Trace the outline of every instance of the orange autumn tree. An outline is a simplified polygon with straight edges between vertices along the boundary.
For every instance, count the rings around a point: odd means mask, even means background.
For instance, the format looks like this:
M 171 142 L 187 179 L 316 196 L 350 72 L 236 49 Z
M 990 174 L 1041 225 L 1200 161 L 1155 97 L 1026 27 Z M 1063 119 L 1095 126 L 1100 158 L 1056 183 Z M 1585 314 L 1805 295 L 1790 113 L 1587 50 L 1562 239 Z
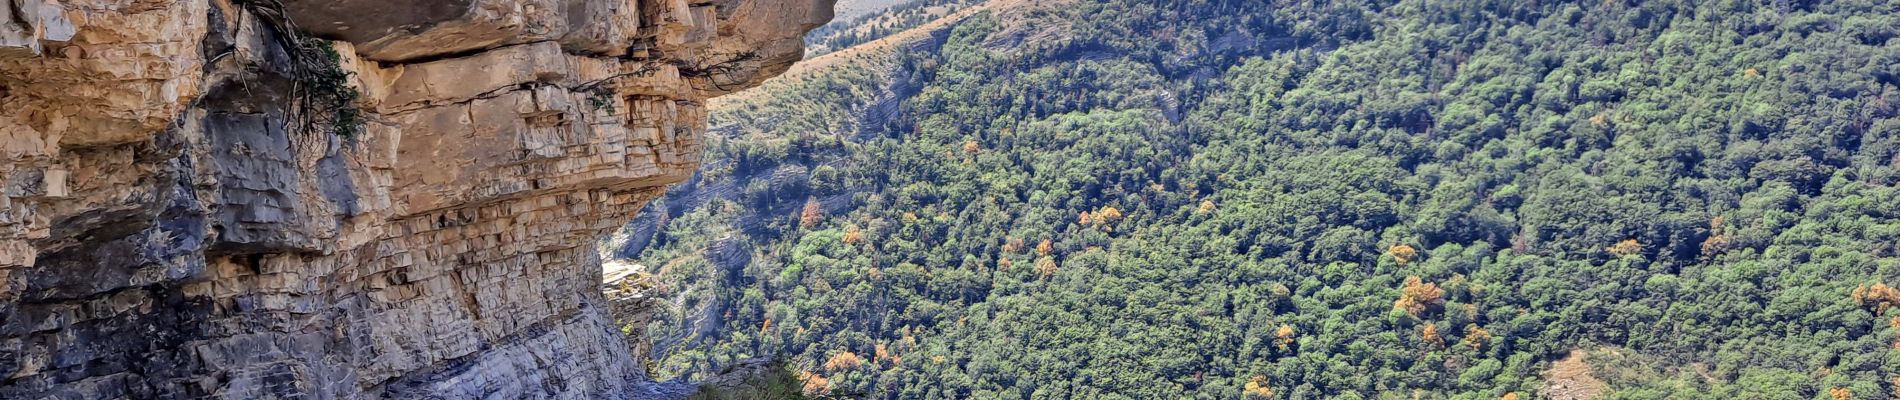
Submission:
M 829 391 L 830 384 L 828 379 L 823 376 L 810 371 L 804 372 L 801 380 L 805 382 L 802 388 L 804 393 L 812 395 L 821 395 Z
M 807 229 L 815 228 L 821 220 L 822 216 L 822 208 L 815 196 L 808 198 L 800 214 L 800 226 Z
M 1036 251 L 1038 255 L 1042 256 L 1046 256 L 1050 255 L 1053 251 L 1053 245 L 1051 240 L 1045 239 L 1040 242 L 1036 247 Z
M 1439 309 L 1444 301 L 1444 292 L 1434 283 L 1425 283 L 1417 276 L 1408 276 L 1401 291 L 1401 297 L 1394 302 L 1394 307 L 1404 309 L 1409 315 L 1417 317 Z
M 824 369 L 828 371 L 833 371 L 854 368 L 860 365 L 864 361 L 854 353 L 849 351 L 841 351 L 829 359 L 824 365 Z

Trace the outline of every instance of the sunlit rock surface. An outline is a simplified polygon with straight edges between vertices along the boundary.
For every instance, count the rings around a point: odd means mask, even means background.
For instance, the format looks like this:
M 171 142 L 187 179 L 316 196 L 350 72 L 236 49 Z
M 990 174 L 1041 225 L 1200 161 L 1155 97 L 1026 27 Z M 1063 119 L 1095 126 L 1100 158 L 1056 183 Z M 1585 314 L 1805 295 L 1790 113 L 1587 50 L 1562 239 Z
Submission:
M 650 384 L 610 318 L 593 243 L 698 165 L 707 98 L 755 85 L 801 58 L 801 34 L 831 19 L 830 0 L 370 0 L 253 2 L 218 0 L 15 0 L 0 8 L 0 151 L 0 398 L 661 398 L 669 388 Z M 302 86 L 277 19 L 334 42 L 360 93 L 366 121 L 360 133 L 342 138 L 325 125 L 306 130 L 291 117 Z

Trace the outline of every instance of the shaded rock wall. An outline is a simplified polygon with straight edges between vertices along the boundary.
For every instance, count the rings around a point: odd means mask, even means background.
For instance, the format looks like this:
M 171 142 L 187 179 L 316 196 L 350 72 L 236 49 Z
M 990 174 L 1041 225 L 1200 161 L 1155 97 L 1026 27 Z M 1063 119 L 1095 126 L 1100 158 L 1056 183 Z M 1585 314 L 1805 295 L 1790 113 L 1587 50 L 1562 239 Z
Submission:
M 0 398 L 638 398 L 656 395 L 605 314 L 594 242 L 697 167 L 707 98 L 755 85 L 800 59 L 802 33 L 830 20 L 830 0 L 287 0 L 244 4 L 225 0 L 14 0 L 0 7 L 0 144 Z M 361 95 L 366 123 L 354 137 L 340 137 L 321 125 L 306 129 L 291 117 L 308 81 L 296 71 L 279 19 L 332 40 Z

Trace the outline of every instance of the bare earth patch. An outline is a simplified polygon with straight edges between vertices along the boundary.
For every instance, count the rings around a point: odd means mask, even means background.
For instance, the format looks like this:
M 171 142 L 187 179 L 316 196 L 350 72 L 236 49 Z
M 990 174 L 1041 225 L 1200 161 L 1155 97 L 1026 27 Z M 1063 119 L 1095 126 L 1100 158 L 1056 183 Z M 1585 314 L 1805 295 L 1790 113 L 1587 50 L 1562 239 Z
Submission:
M 1590 366 L 1586 361 L 1586 352 L 1579 350 L 1572 350 L 1565 358 L 1553 363 L 1545 373 L 1545 386 L 1539 391 L 1540 397 L 1556 400 L 1581 400 L 1601 398 L 1607 387 L 1605 383 L 1592 375 Z

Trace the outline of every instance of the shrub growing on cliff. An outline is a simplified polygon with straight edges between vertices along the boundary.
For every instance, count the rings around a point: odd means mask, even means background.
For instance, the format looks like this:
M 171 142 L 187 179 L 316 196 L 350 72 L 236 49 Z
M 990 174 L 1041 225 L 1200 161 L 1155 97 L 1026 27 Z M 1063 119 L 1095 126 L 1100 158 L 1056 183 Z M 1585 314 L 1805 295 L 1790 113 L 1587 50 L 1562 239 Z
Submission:
M 312 36 L 300 29 L 284 15 L 284 5 L 279 0 L 241 0 L 236 2 L 252 16 L 259 18 L 270 30 L 276 42 L 284 48 L 290 59 L 288 70 L 293 86 L 289 106 L 291 123 L 299 133 L 316 133 L 327 132 L 347 139 L 356 137 L 364 128 L 363 112 L 358 104 L 361 94 L 351 81 L 352 74 L 341 66 L 343 58 L 330 40 Z
M 306 132 L 323 131 L 348 139 L 354 138 L 362 132 L 364 124 L 362 112 L 358 105 L 360 93 L 351 82 L 351 73 L 341 68 L 342 58 L 331 41 L 306 35 L 297 35 L 295 39 L 293 72 L 297 87 L 294 92 L 296 115 L 295 119 Z

